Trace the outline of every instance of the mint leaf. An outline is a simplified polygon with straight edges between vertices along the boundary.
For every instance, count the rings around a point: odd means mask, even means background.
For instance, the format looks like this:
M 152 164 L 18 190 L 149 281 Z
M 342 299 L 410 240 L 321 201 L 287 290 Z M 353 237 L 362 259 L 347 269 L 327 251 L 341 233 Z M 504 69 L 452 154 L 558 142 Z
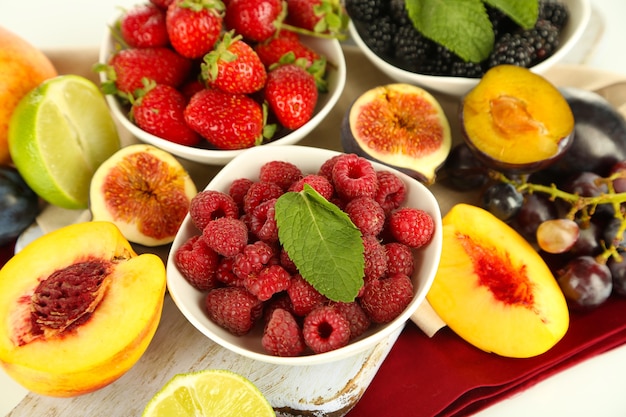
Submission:
M 526 29 L 532 28 L 536 23 L 538 16 L 538 0 L 483 0 L 488 4 L 499 9 L 510 17 L 516 23 Z
M 406 0 L 406 5 L 409 15 L 415 26 L 424 36 L 444 46 L 458 55 L 464 60 L 474 62 L 480 62 L 486 59 L 493 48 L 494 40 L 494 34 L 482 0 Z
M 488 4 L 499 9 L 524 28 L 532 28 L 536 22 L 538 13 L 538 0 L 405 0 L 406 7 L 410 17 L 416 29 L 426 37 L 444 46 L 455 53 L 466 61 L 479 62 L 486 60 L 493 49 L 494 41 L 494 33 L 484 3 Z
M 336 206 L 325 199 L 306 183 L 302 192 L 287 192 L 278 199 L 275 206 L 275 216 L 278 228 L 279 240 L 302 275 L 317 291 L 334 301 L 352 302 L 363 284 L 364 267 L 363 246 L 360 232 L 345 213 Z

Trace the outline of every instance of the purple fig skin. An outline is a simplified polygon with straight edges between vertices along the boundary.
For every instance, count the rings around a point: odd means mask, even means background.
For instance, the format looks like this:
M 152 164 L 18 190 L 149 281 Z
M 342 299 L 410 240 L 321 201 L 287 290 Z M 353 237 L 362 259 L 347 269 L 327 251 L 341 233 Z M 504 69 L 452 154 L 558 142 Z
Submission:
M 548 168 L 551 173 L 564 178 L 580 171 L 590 171 L 602 176 L 608 175 L 610 167 L 617 162 L 626 159 L 626 121 L 623 117 L 608 101 L 598 94 L 584 90 L 568 87 L 560 90 L 568 102 L 576 120 L 575 127 L 575 138 L 572 145 L 562 158 Z

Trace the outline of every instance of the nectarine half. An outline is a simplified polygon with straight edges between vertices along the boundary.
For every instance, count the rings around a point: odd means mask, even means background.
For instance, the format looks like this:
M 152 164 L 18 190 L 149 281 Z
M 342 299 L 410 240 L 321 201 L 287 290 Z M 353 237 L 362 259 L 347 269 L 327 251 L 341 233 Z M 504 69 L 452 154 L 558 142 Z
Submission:
M 484 209 L 466 204 L 457 204 L 442 219 L 443 247 L 439 268 L 427 298 L 432 307 L 448 326 L 463 339 L 485 351 L 508 357 L 532 357 L 545 352 L 554 346 L 565 334 L 569 326 L 569 311 L 564 297 L 551 271 L 533 247 L 512 228 Z
M 116 226 L 108 222 L 85 222 L 64 227 L 41 237 L 28 245 L 5 264 L 0 271 L 0 363 L 11 377 L 30 391 L 44 395 L 62 397 L 76 396 L 102 388 L 117 379 L 133 366 L 142 355 L 152 339 L 160 320 L 166 286 L 165 269 L 162 260 L 154 254 L 136 254 Z

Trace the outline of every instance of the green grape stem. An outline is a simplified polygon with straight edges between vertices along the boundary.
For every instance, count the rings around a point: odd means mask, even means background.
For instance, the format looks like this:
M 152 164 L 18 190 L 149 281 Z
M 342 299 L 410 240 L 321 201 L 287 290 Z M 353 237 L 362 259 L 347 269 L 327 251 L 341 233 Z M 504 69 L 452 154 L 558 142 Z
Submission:
M 565 217 L 571 220 L 575 220 L 577 214 L 580 214 L 580 219 L 583 223 L 588 222 L 595 211 L 598 205 L 607 204 L 611 204 L 614 209 L 614 217 L 620 220 L 620 226 L 617 231 L 612 242 L 603 242 L 603 252 L 597 257 L 598 261 L 605 263 L 612 257 L 619 261 L 622 258 L 621 251 L 626 249 L 615 244 L 614 242 L 619 242 L 626 230 L 626 217 L 621 206 L 622 203 L 626 203 L 626 192 L 616 193 L 613 184 L 614 180 L 620 178 L 626 178 L 626 173 L 617 173 L 605 178 L 598 178 L 597 185 L 606 184 L 608 192 L 595 196 L 580 196 L 579 194 L 566 192 L 560 189 L 553 183 L 549 185 L 545 185 L 528 182 L 528 176 L 523 176 L 517 179 L 512 179 L 501 173 L 496 171 L 490 171 L 490 177 L 498 181 L 513 184 L 520 193 L 543 193 L 548 195 L 551 201 L 559 199 L 570 204 L 571 208 Z

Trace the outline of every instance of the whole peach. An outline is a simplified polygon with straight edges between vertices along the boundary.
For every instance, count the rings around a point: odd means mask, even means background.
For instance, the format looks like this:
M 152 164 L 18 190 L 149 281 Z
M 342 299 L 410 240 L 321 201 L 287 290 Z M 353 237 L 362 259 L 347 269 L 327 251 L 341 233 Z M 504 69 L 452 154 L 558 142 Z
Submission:
M 8 124 L 14 109 L 23 96 L 46 79 L 57 75 L 57 71 L 46 55 L 41 51 L 16 34 L 0 26 L 0 164 L 7 164 L 10 160 L 7 139 Z

